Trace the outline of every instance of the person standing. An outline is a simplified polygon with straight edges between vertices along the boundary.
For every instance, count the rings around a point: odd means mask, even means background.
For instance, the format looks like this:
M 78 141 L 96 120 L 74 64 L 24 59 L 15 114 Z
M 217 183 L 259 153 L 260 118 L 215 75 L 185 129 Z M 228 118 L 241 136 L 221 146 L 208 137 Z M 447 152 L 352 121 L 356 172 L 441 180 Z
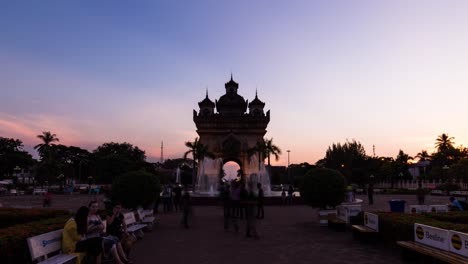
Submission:
M 51 205 L 52 199 L 52 195 L 48 190 L 45 194 L 44 192 L 43 207 L 50 207 Z
M 169 188 L 168 186 L 164 186 L 162 195 L 163 205 L 163 212 L 165 213 L 170 211 L 170 201 L 171 197 L 169 192 Z
M 175 184 L 177 185 L 173 188 L 174 197 L 173 201 L 174 203 L 174 208 L 176 212 L 180 209 L 180 203 L 182 194 L 182 190 L 180 184 L 178 183 Z
M 286 191 L 283 187 L 282 189 L 281 196 L 282 204 L 283 206 L 286 205 Z
M 241 189 L 240 184 L 242 184 L 238 181 L 234 181 L 231 190 L 231 217 L 239 217 L 240 215 L 241 208 L 240 201 L 240 195 Z
M 374 201 L 373 199 L 374 191 L 373 185 L 372 183 L 368 185 L 368 189 L 367 191 L 369 203 L 369 205 L 373 205 Z
M 294 189 L 292 185 L 289 185 L 288 192 L 288 205 L 292 205 L 292 204 Z
M 264 207 L 263 209 L 264 201 L 264 192 L 261 183 L 257 183 L 258 194 L 257 199 L 257 213 L 256 218 L 259 219 L 263 219 L 264 217 Z
M 419 206 L 420 205 L 424 205 L 425 201 L 425 196 L 426 194 L 425 189 L 422 188 L 422 184 L 420 182 L 418 185 L 418 189 L 416 190 L 416 194 Z

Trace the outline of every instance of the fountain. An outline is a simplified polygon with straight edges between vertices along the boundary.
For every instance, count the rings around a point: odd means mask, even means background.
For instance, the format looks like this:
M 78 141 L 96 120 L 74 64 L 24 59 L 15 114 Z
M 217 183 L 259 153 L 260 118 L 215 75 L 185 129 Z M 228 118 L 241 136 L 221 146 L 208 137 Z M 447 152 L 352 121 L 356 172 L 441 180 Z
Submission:
M 180 168 L 178 167 L 176 171 L 176 181 L 174 182 L 179 183 L 181 182 L 180 179 Z
M 217 193 L 218 188 L 220 179 L 219 180 L 219 175 L 221 170 L 222 164 L 222 158 L 214 159 L 208 158 L 204 158 L 200 163 L 198 181 L 196 184 L 196 192 L 200 194 L 207 194 L 213 196 Z
M 257 155 L 253 155 L 250 159 L 248 167 L 248 172 L 250 173 L 248 176 L 247 181 L 248 183 L 252 183 L 254 187 L 254 190 L 256 190 L 257 183 L 261 183 L 265 196 L 271 196 L 270 176 L 269 175 L 264 163 L 261 160 L 259 164 L 259 160 L 257 156 Z

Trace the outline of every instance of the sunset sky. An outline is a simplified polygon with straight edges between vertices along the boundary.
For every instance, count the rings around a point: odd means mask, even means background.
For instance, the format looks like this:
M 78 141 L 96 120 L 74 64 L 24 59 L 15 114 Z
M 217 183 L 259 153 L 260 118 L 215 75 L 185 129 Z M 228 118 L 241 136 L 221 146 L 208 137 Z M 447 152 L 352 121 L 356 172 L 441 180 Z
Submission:
M 197 137 L 191 112 L 204 97 L 207 89 L 213 101 L 225 93 L 224 86 L 232 73 L 235 81 L 239 83 L 239 94 L 251 102 L 257 88 L 259 98 L 266 103 L 265 110 L 271 110 L 271 119 L 266 136 L 285 152 L 276 164 L 287 165 L 287 149 L 291 150 L 291 163 L 314 162 L 324 157 L 328 145 L 354 139 L 362 143 L 370 156 L 375 144 L 375 155 L 396 157 L 400 148 L 412 156 L 424 149 L 432 153 L 437 135 L 447 133 L 455 138 L 456 146 L 468 144 L 468 1 L 393 0 L 383 1 L 281 1 L 277 0 L 235 1 L 155 1 L 10 1 L 0 1 L 0 137 L 21 138 L 29 152 L 40 141 L 35 137 L 44 130 L 57 134 L 61 144 L 78 146 L 91 150 L 105 142 L 129 142 L 145 150 L 150 161 L 159 161 L 161 144 L 164 140 L 164 158 L 180 158 L 186 150 L 184 143 Z

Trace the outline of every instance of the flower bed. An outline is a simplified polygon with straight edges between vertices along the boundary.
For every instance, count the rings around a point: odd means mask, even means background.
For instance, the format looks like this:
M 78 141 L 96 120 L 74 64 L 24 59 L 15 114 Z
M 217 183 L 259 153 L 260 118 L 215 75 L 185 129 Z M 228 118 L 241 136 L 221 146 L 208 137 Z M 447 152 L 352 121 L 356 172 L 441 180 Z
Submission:
M 54 218 L 60 216 L 69 215 L 69 212 L 64 210 L 36 209 L 28 209 L 6 208 L 0 208 L 0 229 L 19 224 L 42 220 L 49 218 Z

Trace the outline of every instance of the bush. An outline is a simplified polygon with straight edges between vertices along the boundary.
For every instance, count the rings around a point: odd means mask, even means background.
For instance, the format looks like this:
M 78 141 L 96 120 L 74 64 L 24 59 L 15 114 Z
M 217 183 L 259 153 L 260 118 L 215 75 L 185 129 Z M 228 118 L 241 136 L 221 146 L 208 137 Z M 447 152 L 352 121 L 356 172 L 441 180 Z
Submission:
M 26 241 L 27 238 L 64 228 L 65 222 L 71 217 L 63 215 L 58 217 L 46 219 L 41 221 L 37 221 L 15 225 L 6 228 L 0 229 L 0 258 L 3 264 L 30 263 L 30 253 Z
M 346 185 L 344 176 L 339 172 L 335 170 L 324 168 L 316 168 L 309 171 L 304 177 L 300 190 L 301 196 L 306 204 L 315 208 L 325 209 L 328 207 L 335 207 L 343 202 L 345 195 Z
M 143 170 L 138 170 L 140 171 L 135 171 L 126 173 L 121 176 L 112 184 L 111 193 L 111 197 L 113 201 L 118 201 L 122 203 L 124 207 L 129 208 L 136 208 L 139 206 L 146 206 L 154 202 L 156 197 L 160 192 L 161 189 L 159 181 L 156 175 L 150 173 Z
M 458 184 L 449 182 L 447 182 L 440 185 L 436 188 L 444 191 L 448 193 L 452 191 L 456 191 L 460 190 L 460 186 Z

